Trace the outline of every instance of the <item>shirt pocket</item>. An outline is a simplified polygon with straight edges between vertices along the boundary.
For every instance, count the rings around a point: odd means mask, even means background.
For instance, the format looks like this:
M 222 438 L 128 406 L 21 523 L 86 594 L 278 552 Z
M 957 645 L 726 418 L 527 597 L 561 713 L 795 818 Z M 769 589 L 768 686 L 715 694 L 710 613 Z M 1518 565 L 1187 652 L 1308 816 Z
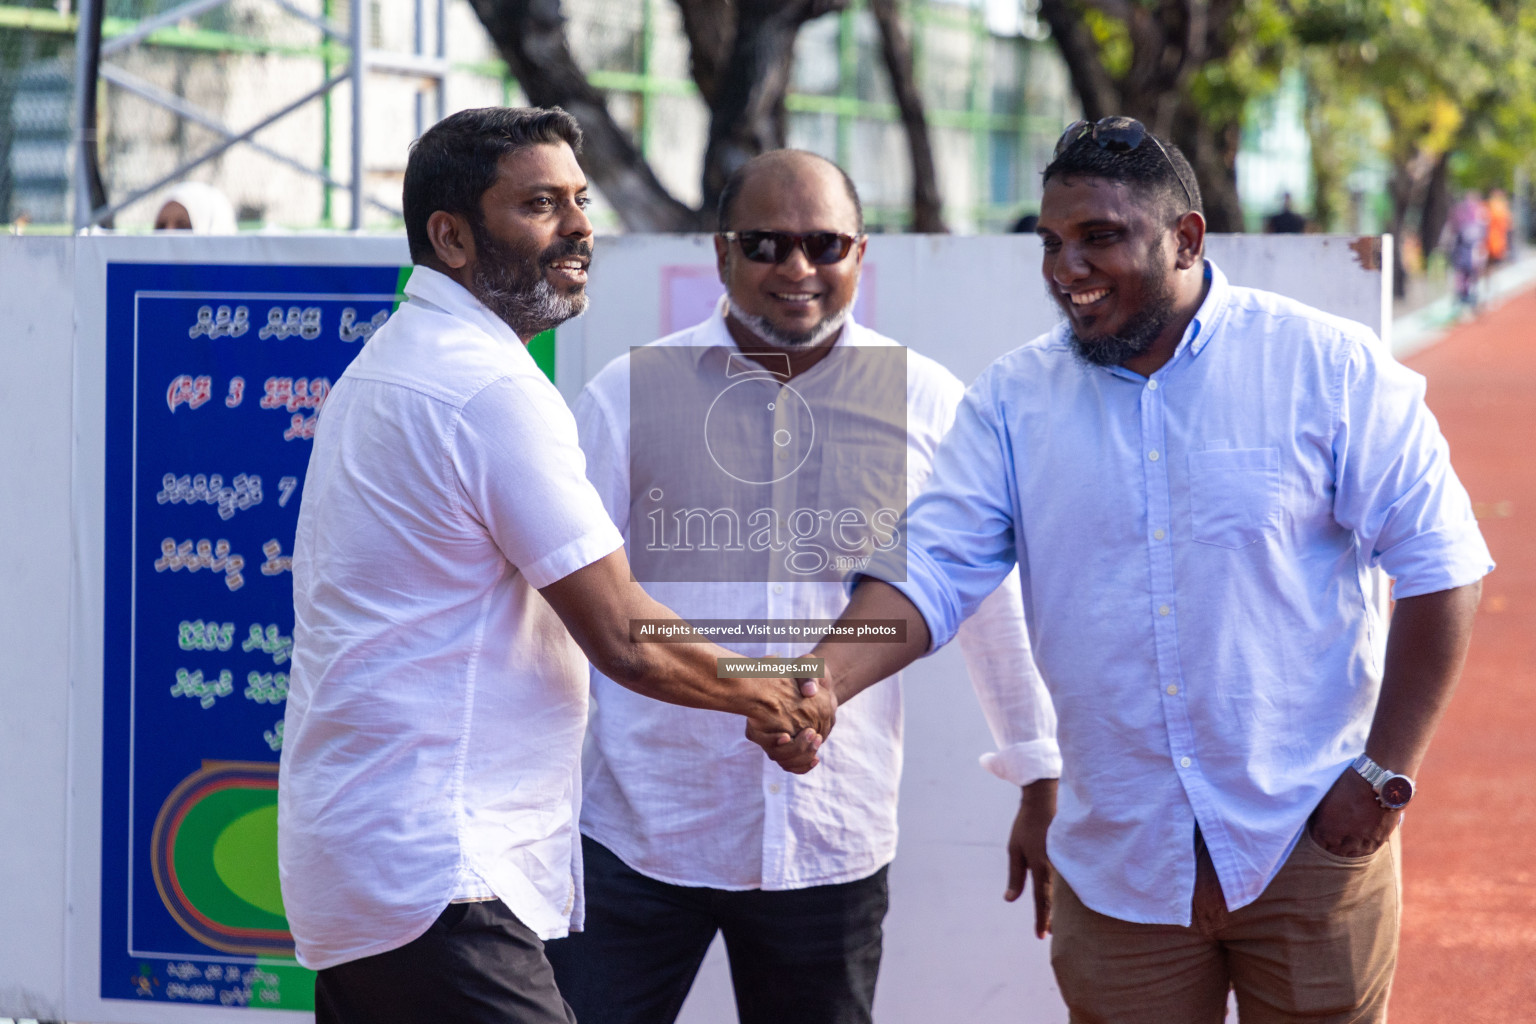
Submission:
M 1194 452 L 1189 455 L 1192 534 L 1195 541 L 1234 550 L 1254 543 L 1276 528 L 1279 522 L 1280 500 L 1280 463 L 1278 447 L 1243 449 L 1220 449 Z

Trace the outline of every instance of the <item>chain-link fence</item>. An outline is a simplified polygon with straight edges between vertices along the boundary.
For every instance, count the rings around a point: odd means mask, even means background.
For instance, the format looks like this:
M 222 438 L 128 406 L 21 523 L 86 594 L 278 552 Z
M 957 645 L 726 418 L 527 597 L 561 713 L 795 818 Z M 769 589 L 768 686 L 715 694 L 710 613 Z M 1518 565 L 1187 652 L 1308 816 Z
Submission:
M 73 90 L 73 39 L 60 29 L 67 28 L 68 19 L 51 6 L 14 7 L 0 24 L 0 223 L 64 223 L 69 219 L 68 196 L 71 175 L 70 118 Z

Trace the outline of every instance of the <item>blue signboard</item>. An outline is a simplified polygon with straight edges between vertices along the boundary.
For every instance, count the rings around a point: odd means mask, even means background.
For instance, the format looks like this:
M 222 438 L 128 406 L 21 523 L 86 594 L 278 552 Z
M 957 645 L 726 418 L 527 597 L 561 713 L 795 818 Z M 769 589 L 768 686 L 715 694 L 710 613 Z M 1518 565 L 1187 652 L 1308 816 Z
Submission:
M 405 270 L 387 266 L 260 266 L 111 263 L 107 275 L 107 379 L 101 997 L 300 1010 L 313 1007 L 312 977 L 296 964 L 278 887 L 276 860 L 276 782 L 293 633 L 291 551 L 316 416 L 335 380 L 396 305 Z

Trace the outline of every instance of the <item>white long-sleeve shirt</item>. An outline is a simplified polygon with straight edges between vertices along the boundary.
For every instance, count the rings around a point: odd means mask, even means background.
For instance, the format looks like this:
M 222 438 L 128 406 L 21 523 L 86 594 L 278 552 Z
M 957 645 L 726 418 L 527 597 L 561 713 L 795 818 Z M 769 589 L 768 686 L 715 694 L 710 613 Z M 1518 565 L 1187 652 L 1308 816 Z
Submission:
M 581 830 L 649 877 L 676 884 L 731 889 L 791 889 L 863 879 L 894 858 L 897 834 L 896 809 L 902 762 L 902 707 L 898 676 L 873 686 L 840 708 L 836 728 L 820 752 L 821 766 L 804 776 L 786 775 L 744 737 L 739 718 L 642 699 L 594 671 L 592 717 L 584 773 Z M 733 582 L 648 581 L 642 546 L 655 526 L 645 513 L 652 495 L 712 476 L 707 470 L 678 472 L 685 455 L 674 451 L 637 464 L 662 464 L 667 481 L 631 479 L 631 445 L 670 446 L 683 438 L 631 438 L 631 355 L 610 362 L 587 386 L 573 405 L 591 480 L 629 545 L 632 564 L 649 593 L 688 619 L 836 619 L 847 599 L 835 578 L 800 583 L 771 573 Z M 1017 579 L 1006 580 L 960 633 L 971 678 L 999 750 L 982 758 L 989 771 L 1017 784 L 1060 774 L 1054 712 L 1030 656 Z M 855 415 L 859 397 L 839 361 L 829 357 L 785 386 L 770 374 L 752 372 L 739 355 L 718 310 L 709 320 L 645 347 L 675 346 L 688 352 L 669 361 L 664 387 L 638 387 L 641 403 L 665 403 L 663 418 L 680 409 L 704 412 L 734 379 L 730 401 L 752 394 L 796 431 L 778 434 L 784 452 L 800 457 L 801 427 L 783 419 L 797 407 L 823 425 Z M 906 500 L 918 493 L 964 393 L 963 385 L 939 364 L 907 349 L 905 353 Z M 827 479 L 872 470 L 867 461 L 882 456 L 834 444 L 828 453 L 810 455 L 824 493 Z M 850 321 L 836 345 L 891 347 L 897 343 Z M 745 655 L 799 655 L 813 643 L 728 644 Z M 750 477 L 716 441 L 710 456 L 721 470 Z M 653 563 L 663 572 L 681 561 L 669 551 Z M 695 491 L 690 498 L 714 508 L 720 503 Z M 636 421 L 655 420 L 637 404 Z M 749 371 L 733 373 L 732 360 Z

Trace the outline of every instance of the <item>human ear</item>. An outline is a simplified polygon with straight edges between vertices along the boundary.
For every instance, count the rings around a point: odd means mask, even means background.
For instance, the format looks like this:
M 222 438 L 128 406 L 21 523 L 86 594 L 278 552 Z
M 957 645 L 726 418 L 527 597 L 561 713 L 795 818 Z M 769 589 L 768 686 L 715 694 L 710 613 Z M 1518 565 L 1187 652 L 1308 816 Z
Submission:
M 1206 227 L 1203 215 L 1195 211 L 1189 211 L 1180 217 L 1175 227 L 1176 255 L 1176 265 L 1178 269 L 1188 269 L 1202 260 Z
M 430 215 L 427 224 L 427 233 L 437 259 L 452 270 L 462 269 L 475 258 L 475 252 L 473 234 L 466 219 L 461 215 L 438 210 Z
M 728 286 L 729 248 L 730 242 L 717 234 L 713 238 L 717 261 L 717 272 L 721 283 Z

